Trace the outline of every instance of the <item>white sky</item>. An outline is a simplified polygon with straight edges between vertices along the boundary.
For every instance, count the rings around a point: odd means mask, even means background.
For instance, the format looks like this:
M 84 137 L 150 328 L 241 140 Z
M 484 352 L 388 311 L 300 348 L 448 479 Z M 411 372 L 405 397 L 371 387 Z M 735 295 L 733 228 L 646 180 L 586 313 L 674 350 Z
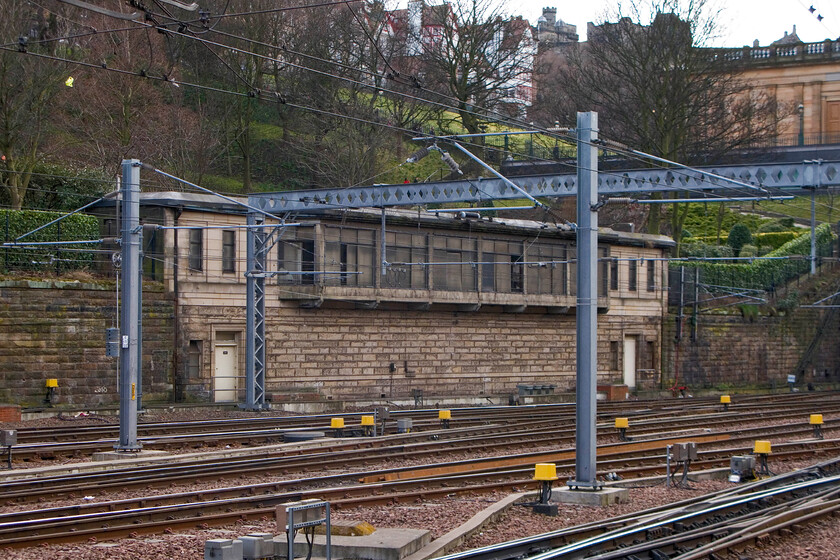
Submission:
M 719 5 L 723 7 L 723 14 L 719 24 L 726 35 L 714 43 L 718 46 L 737 47 L 753 44 L 754 39 L 759 39 L 761 46 L 765 46 L 784 35 L 785 31 L 791 32 L 795 24 L 798 36 L 805 42 L 817 42 L 827 38 L 836 39 L 840 36 L 840 2 L 835 0 L 720 0 Z M 614 6 L 615 0 L 579 0 L 571 2 L 558 0 L 506 0 L 506 11 L 512 15 L 522 15 L 534 26 L 544 7 L 557 7 L 557 19 L 577 26 L 581 41 L 585 39 L 586 25 L 589 21 L 598 22 L 606 9 Z M 812 5 L 817 11 L 812 15 L 808 9 Z M 817 21 L 816 14 L 824 16 L 822 22 Z

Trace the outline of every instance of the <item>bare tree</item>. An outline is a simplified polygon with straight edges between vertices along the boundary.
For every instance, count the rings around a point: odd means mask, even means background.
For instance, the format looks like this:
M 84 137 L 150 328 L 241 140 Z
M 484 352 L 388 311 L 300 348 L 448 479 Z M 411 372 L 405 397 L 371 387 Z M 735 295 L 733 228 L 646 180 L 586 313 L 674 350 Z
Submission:
M 317 185 L 346 186 L 365 182 L 375 176 L 381 164 L 381 155 L 387 146 L 393 145 L 394 134 L 387 129 L 387 125 L 395 126 L 392 99 L 383 92 L 388 55 L 382 48 L 386 12 L 380 3 L 367 4 L 347 4 L 330 8 L 318 8 L 294 14 L 294 25 L 286 26 L 281 41 L 286 47 L 274 74 L 274 81 L 284 94 L 289 105 L 304 105 L 306 109 L 280 105 L 279 112 L 287 129 L 294 133 L 283 136 L 284 159 L 298 171 L 297 181 L 305 181 L 304 186 Z
M 26 53 L 54 54 L 59 45 L 55 43 L 42 44 L 38 42 L 59 35 L 59 21 L 54 15 L 48 16 L 44 10 L 22 0 L 8 0 L 3 7 L 3 14 L 0 18 L 0 44 L 19 44 L 18 53 L 8 49 L 0 49 L 0 159 L 0 185 L 8 191 L 11 206 L 15 209 L 21 209 L 35 167 L 42 156 L 41 150 L 52 127 L 53 102 L 57 97 L 68 74 L 65 65 L 53 63 Z
M 598 111 L 602 135 L 648 153 L 669 159 L 689 163 L 716 158 L 729 151 L 775 135 L 778 122 L 787 115 L 769 96 L 752 89 L 740 79 L 737 64 L 721 51 L 705 47 L 718 33 L 719 13 L 705 0 L 631 0 L 625 4 L 620 3 L 609 17 L 613 21 L 590 27 L 588 42 L 564 45 L 540 80 L 539 113 L 546 122 L 570 122 L 575 111 Z M 678 243 L 688 205 L 671 214 L 671 233 Z M 658 205 L 652 205 L 648 221 L 648 231 L 658 233 L 660 229 Z
M 517 102 L 529 94 L 535 49 L 529 26 L 522 18 L 510 18 L 505 15 L 500 4 L 489 0 L 457 0 L 453 3 L 436 6 L 434 32 L 420 38 L 423 49 L 420 70 L 428 87 L 446 96 L 448 103 L 455 105 L 461 125 L 470 133 L 478 133 L 483 118 L 493 118 L 495 113 L 513 110 L 514 115 L 518 114 Z

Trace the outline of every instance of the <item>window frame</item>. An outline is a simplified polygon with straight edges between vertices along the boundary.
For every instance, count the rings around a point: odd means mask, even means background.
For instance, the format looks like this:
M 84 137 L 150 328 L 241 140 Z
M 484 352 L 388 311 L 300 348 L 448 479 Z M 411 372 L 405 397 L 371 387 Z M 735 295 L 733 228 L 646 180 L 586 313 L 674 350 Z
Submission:
M 526 286 L 529 294 L 540 295 L 568 295 L 568 243 L 551 243 L 541 242 L 528 245 L 526 252 L 526 259 L 529 263 L 526 281 Z
M 480 243 L 481 251 L 481 257 L 480 284 L 482 292 L 511 293 L 525 294 L 525 287 L 526 277 L 524 269 L 524 259 L 523 243 L 518 240 L 483 238 Z
M 377 233 L 376 229 L 338 226 L 325 226 L 324 231 L 324 256 L 322 264 L 322 271 L 333 273 L 324 275 L 321 284 L 332 286 L 370 288 L 375 287 L 378 248 Z
M 461 264 L 439 265 L 433 267 L 432 282 L 433 289 L 441 291 L 474 292 L 478 290 L 480 275 L 474 265 L 478 254 L 478 243 L 475 238 L 447 235 L 432 235 L 431 241 L 432 247 L 432 263 L 459 263 Z
M 312 274 L 277 274 L 277 284 L 288 285 L 312 285 L 316 283 L 316 257 L 315 253 L 316 247 L 314 228 L 297 228 L 294 233 L 288 232 L 277 242 L 277 261 L 278 271 L 299 272 L 297 273 L 308 272 Z
M 426 266 L 428 251 L 428 235 L 424 233 L 397 231 L 386 231 L 386 260 L 389 264 L 384 275 L 380 275 L 380 287 L 387 289 L 412 289 L 425 290 L 429 288 L 428 266 Z
M 656 261 L 651 259 L 647 261 L 647 292 L 655 292 L 657 284 L 656 279 Z
M 204 230 L 201 228 L 192 228 L 188 230 L 188 267 L 190 271 L 199 272 L 203 272 L 204 256 Z
M 236 274 L 236 230 L 222 230 L 222 273 L 227 274 Z

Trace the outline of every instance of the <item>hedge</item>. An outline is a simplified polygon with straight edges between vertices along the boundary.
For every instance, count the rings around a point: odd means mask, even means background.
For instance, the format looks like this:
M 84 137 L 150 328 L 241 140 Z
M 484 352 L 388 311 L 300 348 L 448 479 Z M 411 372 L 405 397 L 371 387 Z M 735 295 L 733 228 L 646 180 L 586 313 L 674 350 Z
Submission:
M 759 247 L 772 247 L 774 250 L 779 248 L 784 245 L 784 244 L 797 238 L 803 234 L 802 232 L 794 231 L 785 231 L 783 232 L 774 232 L 758 233 L 753 235 L 753 244 Z M 810 234 L 806 233 L 806 234 L 810 241 Z
M 19 249 L 3 248 L 1 264 L 4 270 L 62 270 L 87 268 L 94 262 L 94 253 L 84 250 L 96 248 L 93 244 L 63 246 L 49 245 L 41 247 L 28 247 Z M 31 242 L 65 241 L 98 239 L 100 234 L 98 221 L 95 217 L 81 214 L 74 214 L 21 240 L 20 243 Z M 3 229 L 3 242 L 10 243 L 20 236 L 54 220 L 66 214 L 55 212 L 48 212 L 28 210 L 10 210 L 0 209 L 0 225 Z
M 806 229 L 801 231 L 791 231 L 777 232 L 757 233 L 752 235 L 752 244 L 758 247 L 771 247 L 774 251 L 786 243 L 802 235 L 808 234 Z M 717 236 L 698 236 L 698 237 L 683 238 L 683 244 L 698 243 L 717 244 Z M 720 242 L 726 244 L 728 240 L 728 234 L 722 234 L 720 238 Z
M 674 269 L 684 266 L 700 269 L 703 282 L 708 285 L 729 286 L 752 289 L 770 290 L 810 270 L 810 262 L 807 257 L 810 253 L 810 233 L 799 236 L 764 256 L 767 257 L 788 257 L 801 255 L 805 258 L 757 259 L 749 263 L 740 264 L 688 261 L 673 261 L 669 266 Z M 831 254 L 832 244 L 835 238 L 828 224 L 822 224 L 816 228 L 818 256 Z

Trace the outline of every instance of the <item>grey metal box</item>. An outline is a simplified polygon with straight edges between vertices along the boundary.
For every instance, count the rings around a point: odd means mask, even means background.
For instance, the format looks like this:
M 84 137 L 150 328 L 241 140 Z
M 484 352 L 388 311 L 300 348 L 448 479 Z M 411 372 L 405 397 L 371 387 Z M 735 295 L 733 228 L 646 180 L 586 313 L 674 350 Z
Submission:
M 412 429 L 413 425 L 412 419 L 409 418 L 397 419 L 397 433 L 407 433 Z
M 755 468 L 755 456 L 733 456 L 730 460 L 730 471 L 732 474 L 743 475 L 752 473 Z
M 242 543 L 242 556 L 243 560 L 258 560 L 270 558 L 274 558 L 275 554 L 274 537 L 273 533 L 253 533 L 239 538 Z
M 326 503 L 321 500 L 315 499 L 306 499 L 300 501 L 281 504 L 275 508 L 275 517 L 278 529 L 284 530 L 288 527 L 289 509 L 293 510 L 293 521 L 296 525 L 304 523 L 310 523 L 326 517 Z
M 119 357 L 120 353 L 119 344 L 119 328 L 108 328 L 106 331 L 106 357 Z
M 673 446 L 673 459 L 677 462 L 693 461 L 697 459 L 697 446 L 695 442 L 687 442 L 685 443 L 678 443 Z
M 17 430 L 0 430 L 0 446 L 10 447 L 17 444 Z

